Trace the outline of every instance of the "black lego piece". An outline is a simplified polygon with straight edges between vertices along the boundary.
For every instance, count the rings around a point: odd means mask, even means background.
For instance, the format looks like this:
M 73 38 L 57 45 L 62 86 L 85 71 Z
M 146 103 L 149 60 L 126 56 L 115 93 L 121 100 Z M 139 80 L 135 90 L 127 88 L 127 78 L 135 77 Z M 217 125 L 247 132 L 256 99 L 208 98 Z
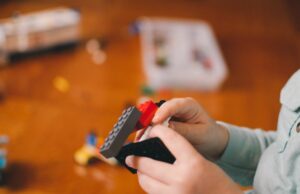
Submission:
M 165 100 L 160 100 L 159 102 L 155 103 L 158 107 L 159 107 L 165 103 L 167 101 Z
M 128 137 L 133 131 L 139 119 L 140 119 L 141 113 L 136 107 L 129 107 L 128 109 L 124 110 L 118 121 L 114 126 L 108 137 L 105 139 L 105 143 L 104 144 L 100 149 L 101 154 L 107 158 L 114 157 L 118 154 L 125 142 Z
M 130 143 L 124 146 L 116 157 L 120 164 L 125 166 L 128 170 L 134 174 L 138 171 L 128 166 L 125 162 L 126 157 L 130 155 L 140 156 L 152 158 L 152 159 L 173 164 L 176 160 L 172 153 L 171 153 L 161 140 L 157 137 L 153 138 L 151 138 L 143 141 L 134 143 Z

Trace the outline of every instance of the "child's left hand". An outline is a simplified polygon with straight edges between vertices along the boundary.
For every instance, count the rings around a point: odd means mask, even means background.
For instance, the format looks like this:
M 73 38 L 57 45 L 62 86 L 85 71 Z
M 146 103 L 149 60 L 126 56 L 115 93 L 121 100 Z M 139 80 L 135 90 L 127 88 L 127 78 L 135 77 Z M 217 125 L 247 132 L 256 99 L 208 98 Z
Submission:
M 152 128 L 149 134 L 150 137 L 159 137 L 174 156 L 177 159 L 173 165 L 144 157 L 130 156 L 126 158 L 127 165 L 137 169 L 138 178 L 141 186 L 147 193 L 154 194 L 170 194 L 168 193 L 177 194 L 213 194 L 218 193 L 227 194 L 242 194 L 242 192 L 239 188 L 221 169 L 211 162 L 207 160 L 195 150 L 191 144 L 174 130 L 163 126 L 159 125 Z

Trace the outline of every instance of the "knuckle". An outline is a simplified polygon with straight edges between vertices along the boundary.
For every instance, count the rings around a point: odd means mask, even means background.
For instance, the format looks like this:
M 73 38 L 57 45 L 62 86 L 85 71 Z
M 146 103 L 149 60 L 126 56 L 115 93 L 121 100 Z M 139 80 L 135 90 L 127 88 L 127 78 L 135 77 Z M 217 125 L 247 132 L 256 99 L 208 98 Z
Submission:
M 194 106 L 200 106 L 198 102 L 193 98 L 189 97 L 184 98 L 186 99 L 187 104 Z
M 202 107 L 198 101 L 191 97 L 187 97 L 185 98 L 188 104 L 202 109 Z
M 186 97 L 185 100 L 192 103 L 195 103 L 197 101 L 193 98 L 191 97 Z
M 176 107 L 183 104 L 186 100 L 184 99 L 186 98 L 175 98 L 173 99 L 174 107 Z

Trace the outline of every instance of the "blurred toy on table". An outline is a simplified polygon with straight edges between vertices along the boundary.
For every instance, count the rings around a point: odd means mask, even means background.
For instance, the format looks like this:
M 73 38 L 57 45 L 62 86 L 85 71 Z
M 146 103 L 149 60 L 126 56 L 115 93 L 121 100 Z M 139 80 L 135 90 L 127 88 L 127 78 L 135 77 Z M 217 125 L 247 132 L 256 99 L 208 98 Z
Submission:
M 3 148 L 2 147 L 2 146 L 7 144 L 9 141 L 9 140 L 8 136 L 0 135 L 0 184 L 1 186 L 4 182 L 4 171 L 7 165 L 7 150 Z
M 59 8 L 55 9 L 27 14 L 16 14 L 10 18 L 6 19 L 0 20 L 0 66 L 5 66 L 12 60 L 47 51 L 57 50 L 62 48 L 73 47 L 80 39 L 80 31 L 79 27 L 81 15 L 78 10 L 66 8 Z
M 99 39 L 94 38 L 89 40 L 86 43 L 86 49 L 87 51 L 91 56 L 92 61 L 97 65 L 101 65 L 102 64 L 106 61 L 107 57 L 106 52 L 104 51 L 107 45 L 107 39 L 103 38 L 99 38 Z
M 100 137 L 97 136 L 94 132 L 90 132 L 86 137 L 86 139 L 85 143 L 81 148 L 76 151 L 74 155 L 74 159 L 76 163 L 83 166 L 87 166 L 93 163 L 98 161 L 102 161 L 113 166 L 118 164 L 117 160 L 114 158 L 107 159 L 98 153 L 98 146 L 102 145 L 104 142 L 104 138 Z
M 148 85 L 155 90 L 168 89 L 183 89 L 200 90 L 205 91 L 218 89 L 227 75 L 227 69 L 211 27 L 206 22 L 200 21 L 179 20 L 159 18 L 143 18 L 133 23 L 129 28 L 129 34 L 135 34 L 139 33 L 141 37 L 141 42 L 143 63 Z
M 70 84 L 68 80 L 65 78 L 61 76 L 56 76 L 53 80 L 53 84 L 54 88 L 55 88 L 59 91 L 63 93 L 64 93 L 68 92 L 70 88 Z

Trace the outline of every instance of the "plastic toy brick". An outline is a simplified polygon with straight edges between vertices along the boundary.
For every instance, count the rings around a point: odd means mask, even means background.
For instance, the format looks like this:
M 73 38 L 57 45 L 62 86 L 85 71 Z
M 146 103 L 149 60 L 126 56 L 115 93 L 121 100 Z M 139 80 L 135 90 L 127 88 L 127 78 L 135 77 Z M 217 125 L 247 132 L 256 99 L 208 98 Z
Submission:
M 6 158 L 6 150 L 2 149 L 0 149 L 0 170 L 5 168 L 6 166 L 6 161 L 7 163 Z
M 138 171 L 126 165 L 125 160 L 127 156 L 131 155 L 148 157 L 153 159 L 165 162 L 172 164 L 174 163 L 176 159 L 175 158 L 160 139 L 156 137 L 139 142 L 135 143 L 131 143 L 124 146 L 116 157 L 120 164 L 125 166 L 130 172 L 135 173 Z
M 158 101 L 160 102 L 154 103 L 159 107 L 165 103 L 167 101 L 163 100 Z
M 97 142 L 98 140 L 97 135 L 93 132 L 91 132 L 87 135 L 86 140 L 86 144 L 93 146 L 97 146 Z
M 0 149 L 0 186 L 4 184 L 4 171 L 7 165 L 7 158 L 6 160 L 7 151 L 4 149 Z M 9 140 L 8 136 L 3 135 L 2 137 L 0 134 L 0 146 L 4 144 L 6 144 L 10 141 Z
M 138 142 L 134 143 L 130 143 L 124 146 L 123 147 L 124 143 L 129 135 L 136 130 L 146 128 L 150 125 L 156 111 L 165 101 L 163 100 L 157 103 L 153 103 L 152 101 L 148 101 L 142 104 L 138 108 L 132 107 L 125 110 L 115 126 L 106 139 L 104 144 L 100 150 L 101 153 L 105 158 L 116 157 L 120 164 L 125 166 L 127 168 L 133 173 L 136 173 L 136 169 L 132 169 L 125 164 L 125 160 L 127 156 L 132 155 L 148 157 L 157 160 L 173 164 L 176 159 L 159 138 L 153 138 Z
M 95 132 L 91 132 L 86 136 L 86 140 L 85 143 L 80 149 L 76 150 L 75 154 L 74 155 L 74 159 L 76 163 L 82 166 L 87 166 L 94 163 L 98 162 L 100 160 L 111 165 L 117 165 L 118 163 L 118 161 L 114 158 L 110 158 L 108 159 L 99 154 L 97 145 L 101 144 L 101 146 L 104 142 L 104 140 L 102 137 L 98 137 Z M 1 157 L 1 153 L 0 151 L 0 155 Z M 0 161 L 0 165 L 1 167 L 1 163 Z
M 102 155 L 108 158 L 116 156 L 122 147 L 124 143 L 130 134 L 134 131 L 135 127 L 141 116 L 141 113 L 138 109 L 134 107 L 129 107 L 131 108 L 126 109 L 121 116 L 118 121 L 114 126 L 108 137 L 105 140 L 105 142 L 100 151 Z
M 151 123 L 152 120 L 154 116 L 156 111 L 157 111 L 158 107 L 154 102 L 150 101 L 146 101 L 146 102 L 142 104 L 138 107 L 139 111 L 141 111 L 142 114 L 136 127 L 138 129 L 140 129 L 148 127 Z

